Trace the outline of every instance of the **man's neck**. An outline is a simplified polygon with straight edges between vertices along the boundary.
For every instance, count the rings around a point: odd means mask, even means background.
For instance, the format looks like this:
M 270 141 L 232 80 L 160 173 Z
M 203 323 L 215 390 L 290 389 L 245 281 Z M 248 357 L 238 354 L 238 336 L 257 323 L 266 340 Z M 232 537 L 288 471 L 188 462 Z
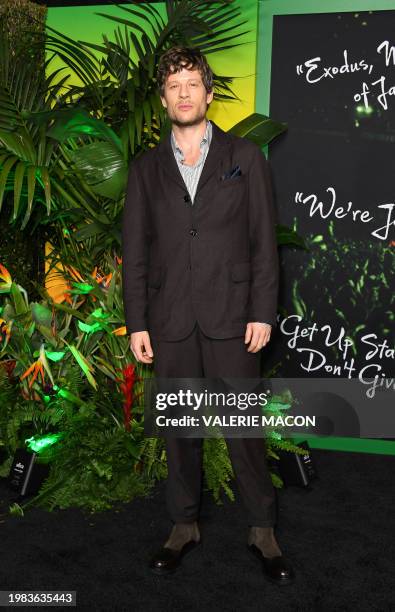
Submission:
M 203 121 L 198 124 L 190 126 L 180 126 L 173 124 L 172 129 L 177 143 L 182 150 L 186 152 L 200 148 L 200 143 L 205 133 L 207 126 L 207 120 L 205 117 Z

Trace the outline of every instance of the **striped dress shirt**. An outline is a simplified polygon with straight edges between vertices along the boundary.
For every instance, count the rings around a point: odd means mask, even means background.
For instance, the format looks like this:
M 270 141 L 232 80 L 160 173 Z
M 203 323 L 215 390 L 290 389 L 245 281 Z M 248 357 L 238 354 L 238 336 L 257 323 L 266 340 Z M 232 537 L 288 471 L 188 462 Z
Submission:
M 205 162 L 212 138 L 212 125 L 208 119 L 205 132 L 200 144 L 200 157 L 194 166 L 183 164 L 185 157 L 175 138 L 174 132 L 172 129 L 171 138 L 171 143 L 174 155 L 185 184 L 191 198 L 191 203 L 193 204 L 196 192 L 197 185 Z

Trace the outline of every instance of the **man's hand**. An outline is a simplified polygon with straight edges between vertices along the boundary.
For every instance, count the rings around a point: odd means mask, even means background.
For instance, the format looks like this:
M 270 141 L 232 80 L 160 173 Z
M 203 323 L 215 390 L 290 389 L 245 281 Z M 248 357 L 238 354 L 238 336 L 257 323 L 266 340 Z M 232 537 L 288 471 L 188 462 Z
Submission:
M 258 322 L 248 322 L 245 335 L 245 344 L 250 343 L 247 351 L 250 352 L 255 353 L 262 349 L 265 345 L 269 342 L 271 333 L 271 325 L 269 324 Z
M 152 363 L 153 359 L 153 353 L 152 349 L 149 335 L 148 331 L 141 331 L 135 332 L 130 334 L 130 347 L 137 361 L 143 363 L 148 364 Z

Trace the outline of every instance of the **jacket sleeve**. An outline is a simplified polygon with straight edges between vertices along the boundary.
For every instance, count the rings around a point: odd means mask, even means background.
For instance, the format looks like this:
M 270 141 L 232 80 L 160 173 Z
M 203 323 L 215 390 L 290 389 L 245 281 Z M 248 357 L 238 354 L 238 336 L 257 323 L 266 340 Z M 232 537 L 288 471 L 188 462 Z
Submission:
M 147 276 L 149 235 L 148 228 L 148 213 L 138 175 L 138 164 L 133 160 L 129 167 L 126 196 L 122 220 L 122 281 L 125 322 L 127 333 L 147 330 Z
M 253 157 L 248 176 L 249 212 L 249 234 L 252 277 L 250 287 L 248 322 L 263 321 L 275 327 L 277 322 L 277 309 L 279 278 L 279 262 L 275 226 L 276 222 L 269 165 L 264 154 L 258 146 L 254 145 Z

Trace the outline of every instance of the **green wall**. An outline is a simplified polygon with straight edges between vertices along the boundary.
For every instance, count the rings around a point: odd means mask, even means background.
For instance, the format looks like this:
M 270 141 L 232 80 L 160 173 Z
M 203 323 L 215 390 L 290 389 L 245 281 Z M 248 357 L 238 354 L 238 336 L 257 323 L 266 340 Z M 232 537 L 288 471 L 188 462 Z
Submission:
M 225 102 L 214 101 L 210 106 L 208 114 L 209 118 L 214 120 L 222 129 L 227 130 L 240 121 L 254 112 L 255 100 L 256 69 L 257 30 L 258 8 L 257 0 L 236 0 L 235 5 L 241 12 L 240 21 L 247 22 L 240 25 L 235 33 L 244 33 L 236 41 L 239 46 L 218 52 L 210 53 L 207 57 L 212 68 L 216 74 L 235 77 L 231 87 L 234 93 L 240 100 Z M 122 25 L 97 14 L 111 15 L 134 21 L 139 24 L 138 18 L 129 14 L 119 6 L 105 5 L 57 7 L 48 8 L 47 25 L 76 40 L 98 44 L 102 43 L 102 33 L 106 34 L 110 40 L 114 40 L 114 30 Z M 155 7 L 164 19 L 166 15 L 164 2 L 157 2 Z M 59 68 L 63 65 L 60 59 L 54 58 L 51 69 Z M 78 77 L 71 73 L 69 83 L 78 83 Z M 139 22 L 147 30 L 147 25 L 144 21 Z M 133 8 L 132 4 L 125 4 L 126 8 Z M 61 72 L 58 79 L 63 78 L 65 72 Z M 92 51 L 99 57 L 99 51 Z M 133 60 L 138 59 L 136 54 Z

